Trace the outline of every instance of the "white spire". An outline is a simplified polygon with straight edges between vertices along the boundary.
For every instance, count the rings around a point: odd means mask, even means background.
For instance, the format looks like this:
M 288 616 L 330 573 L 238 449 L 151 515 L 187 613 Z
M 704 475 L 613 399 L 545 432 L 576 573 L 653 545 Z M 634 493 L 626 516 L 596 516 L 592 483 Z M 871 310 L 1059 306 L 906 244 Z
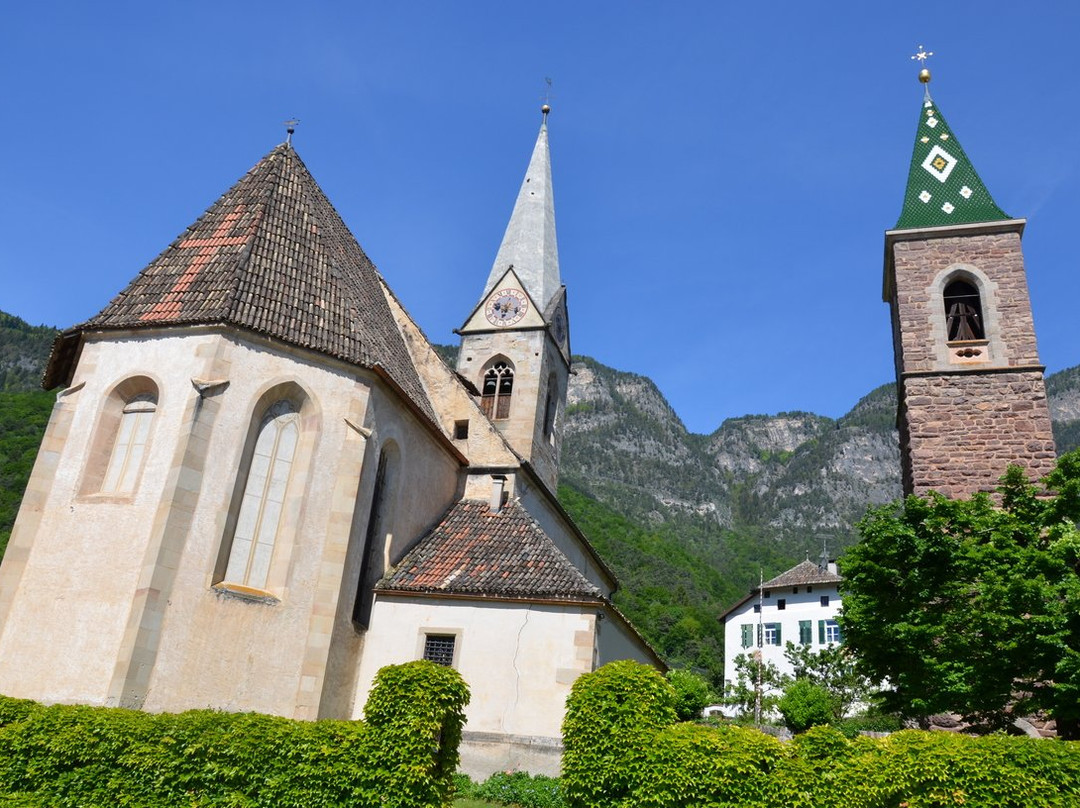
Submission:
M 511 266 L 541 312 L 545 311 L 552 298 L 561 286 L 558 258 L 551 173 L 546 122 L 547 112 L 545 107 L 544 119 L 508 225 L 486 284 L 483 297 L 487 296 Z

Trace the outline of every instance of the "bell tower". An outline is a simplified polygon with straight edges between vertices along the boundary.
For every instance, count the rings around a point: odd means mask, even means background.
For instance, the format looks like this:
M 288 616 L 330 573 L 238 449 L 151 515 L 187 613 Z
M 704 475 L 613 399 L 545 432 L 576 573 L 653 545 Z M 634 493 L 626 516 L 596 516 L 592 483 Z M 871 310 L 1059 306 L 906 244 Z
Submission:
M 506 230 L 479 302 L 458 332 L 462 338 L 456 370 L 478 388 L 481 407 L 519 455 L 531 464 L 553 492 L 556 488 L 570 360 L 569 333 L 565 288 L 560 281 L 547 127 L 549 108 L 545 103 L 541 128 Z
M 1010 217 L 997 206 L 929 93 L 930 72 L 924 67 L 919 77 L 925 88 L 902 213 L 895 228 L 886 232 L 883 298 L 891 307 L 898 394 L 898 422 L 905 494 L 925 494 L 932 489 L 953 497 L 994 490 L 1009 464 L 1019 465 L 1034 479 L 1052 470 L 1056 456 L 1028 292 L 1020 238 L 1027 221 Z M 915 57 L 925 62 L 925 51 Z

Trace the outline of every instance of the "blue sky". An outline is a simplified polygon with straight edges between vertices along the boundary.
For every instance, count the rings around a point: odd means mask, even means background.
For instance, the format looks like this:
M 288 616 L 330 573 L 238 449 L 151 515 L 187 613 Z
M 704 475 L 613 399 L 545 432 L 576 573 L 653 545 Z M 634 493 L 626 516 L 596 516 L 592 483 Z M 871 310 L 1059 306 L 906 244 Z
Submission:
M 0 168 L 0 308 L 30 321 L 66 327 L 91 316 L 255 162 L 285 137 L 281 121 L 297 116 L 296 148 L 370 256 L 433 342 L 449 342 L 482 291 L 537 132 L 545 76 L 554 79 L 550 130 L 561 265 L 569 296 L 573 350 L 653 378 L 692 431 L 711 432 L 727 417 L 800 409 L 839 417 L 870 389 L 894 378 L 888 312 L 880 297 L 884 233 L 899 215 L 922 95 L 911 56 L 920 44 L 933 51 L 933 96 L 1000 207 L 1028 221 L 1024 244 L 1041 354 L 1050 371 L 1080 363 L 1075 321 L 1080 279 L 1074 233 L 1080 225 L 1080 48 L 1080 4 L 976 2 L 906 5 L 869 3 L 421 2 L 45 2 L 8 7 L 0 31 L 0 74 L 4 79 L 3 164 Z

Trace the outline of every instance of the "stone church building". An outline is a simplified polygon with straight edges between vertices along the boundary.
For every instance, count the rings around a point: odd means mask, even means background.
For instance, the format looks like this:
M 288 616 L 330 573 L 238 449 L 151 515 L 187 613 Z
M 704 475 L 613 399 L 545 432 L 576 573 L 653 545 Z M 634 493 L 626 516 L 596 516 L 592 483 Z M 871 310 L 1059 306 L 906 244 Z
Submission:
M 505 235 L 473 311 L 464 313 L 457 369 L 446 365 L 387 285 L 288 142 L 273 149 L 140 273 L 100 313 L 56 338 L 44 382 L 59 393 L 0 572 L 0 693 L 46 701 L 173 711 L 208 707 L 308 719 L 360 717 L 375 671 L 386 665 L 425 657 L 459 669 L 472 691 L 462 752 L 464 769 L 476 775 L 512 765 L 556 774 L 564 700 L 575 677 L 617 658 L 663 664 L 611 602 L 617 580 L 555 499 L 570 354 L 566 293 L 559 272 L 545 107 L 541 129 Z

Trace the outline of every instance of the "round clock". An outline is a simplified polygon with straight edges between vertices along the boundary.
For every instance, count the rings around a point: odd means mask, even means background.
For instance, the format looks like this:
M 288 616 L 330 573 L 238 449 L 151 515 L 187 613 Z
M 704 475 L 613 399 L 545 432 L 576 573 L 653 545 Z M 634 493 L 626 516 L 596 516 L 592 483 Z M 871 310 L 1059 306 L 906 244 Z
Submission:
M 528 309 L 528 299 L 524 293 L 515 289 L 504 289 L 496 292 L 490 297 L 485 307 L 485 314 L 489 322 L 497 326 L 503 327 L 515 324 L 524 317 Z

